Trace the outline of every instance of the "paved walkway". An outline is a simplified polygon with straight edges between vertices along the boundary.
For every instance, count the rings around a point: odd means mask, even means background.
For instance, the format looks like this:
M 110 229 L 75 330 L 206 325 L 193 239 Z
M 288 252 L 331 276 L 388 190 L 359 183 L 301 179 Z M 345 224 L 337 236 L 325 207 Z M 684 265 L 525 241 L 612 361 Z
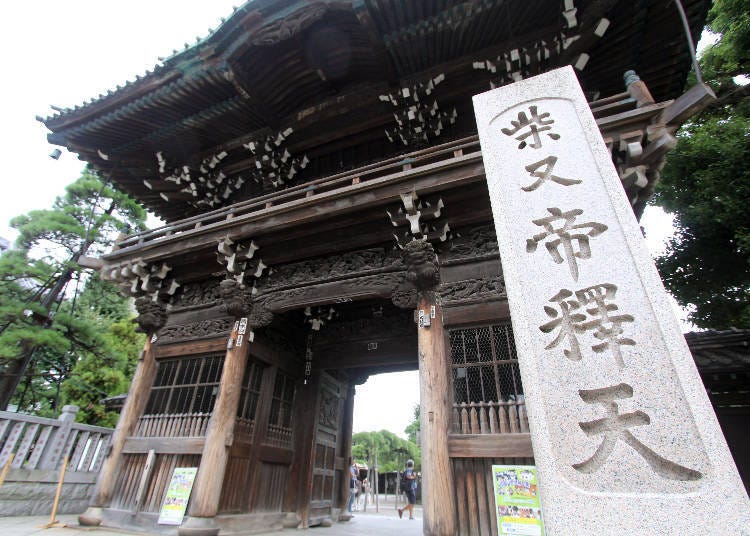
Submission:
M 354 516 L 350 521 L 337 523 L 330 527 L 315 527 L 307 530 L 311 536 L 350 536 L 354 534 L 358 536 L 378 536 L 394 534 L 401 536 L 422 536 L 422 513 L 420 505 L 415 510 L 415 520 L 399 519 L 392 500 L 387 502 L 381 498 L 379 512 L 375 512 L 374 506 L 368 506 L 367 512 L 359 510 L 354 512 Z M 49 521 L 49 516 L 5 517 L 0 517 L 0 536 L 115 536 L 132 535 L 143 536 L 143 533 L 123 531 L 112 529 L 84 527 L 78 526 L 76 515 L 62 515 L 57 518 L 60 525 L 49 528 L 43 528 Z M 288 529 L 280 532 L 266 533 L 266 535 L 282 536 L 300 533 L 297 529 Z

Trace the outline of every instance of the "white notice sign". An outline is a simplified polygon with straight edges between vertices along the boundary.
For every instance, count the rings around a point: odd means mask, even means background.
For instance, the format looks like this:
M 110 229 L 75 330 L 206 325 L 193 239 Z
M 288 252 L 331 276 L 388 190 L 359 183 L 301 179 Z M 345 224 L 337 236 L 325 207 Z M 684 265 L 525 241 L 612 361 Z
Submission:
M 750 515 L 748 500 L 684 340 L 608 152 L 572 69 L 567 67 L 473 97 L 527 404 L 536 463 L 539 471 L 546 529 L 549 535 L 636 534 L 744 534 Z

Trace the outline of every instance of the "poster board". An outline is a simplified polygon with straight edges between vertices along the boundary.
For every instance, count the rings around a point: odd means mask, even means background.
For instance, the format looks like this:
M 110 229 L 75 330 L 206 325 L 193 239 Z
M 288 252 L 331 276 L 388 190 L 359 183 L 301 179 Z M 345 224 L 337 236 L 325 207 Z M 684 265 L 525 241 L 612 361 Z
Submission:
M 161 509 L 158 524 L 173 525 L 180 525 L 184 517 L 197 471 L 197 467 L 178 467 L 174 469 Z
M 511 465 L 492 465 L 492 477 L 496 508 L 495 514 L 497 518 L 498 534 L 502 536 L 508 535 L 519 536 L 545 536 L 540 503 L 537 471 L 535 466 Z

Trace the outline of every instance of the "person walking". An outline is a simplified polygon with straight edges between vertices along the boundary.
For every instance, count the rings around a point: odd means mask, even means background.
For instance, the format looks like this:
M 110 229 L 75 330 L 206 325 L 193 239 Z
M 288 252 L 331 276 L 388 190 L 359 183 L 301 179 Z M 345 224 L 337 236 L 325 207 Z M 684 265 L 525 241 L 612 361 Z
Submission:
M 359 472 L 357 464 L 352 461 L 350 468 L 350 495 L 347 510 L 351 514 L 359 484 L 358 480 Z
M 414 520 L 414 506 L 416 503 L 416 491 L 417 485 L 416 474 L 414 470 L 414 461 L 410 459 L 406 463 L 406 469 L 404 473 L 404 477 L 406 481 L 405 493 L 407 498 L 408 504 L 403 509 L 399 507 L 398 512 L 399 518 L 402 518 L 404 511 L 408 510 L 410 520 Z

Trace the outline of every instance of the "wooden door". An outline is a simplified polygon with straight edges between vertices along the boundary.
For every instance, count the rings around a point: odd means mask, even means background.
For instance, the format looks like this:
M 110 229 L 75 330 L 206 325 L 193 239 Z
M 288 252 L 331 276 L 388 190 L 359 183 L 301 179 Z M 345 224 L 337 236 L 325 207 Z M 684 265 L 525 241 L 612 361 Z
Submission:
M 331 516 L 335 504 L 339 482 L 344 473 L 341 460 L 344 454 L 338 451 L 342 442 L 340 436 L 342 432 L 343 412 L 345 392 L 345 384 L 335 379 L 328 374 L 322 372 L 319 385 L 317 421 L 315 425 L 314 434 L 312 466 L 312 487 L 309 508 L 309 525 L 314 525 L 323 519 Z

